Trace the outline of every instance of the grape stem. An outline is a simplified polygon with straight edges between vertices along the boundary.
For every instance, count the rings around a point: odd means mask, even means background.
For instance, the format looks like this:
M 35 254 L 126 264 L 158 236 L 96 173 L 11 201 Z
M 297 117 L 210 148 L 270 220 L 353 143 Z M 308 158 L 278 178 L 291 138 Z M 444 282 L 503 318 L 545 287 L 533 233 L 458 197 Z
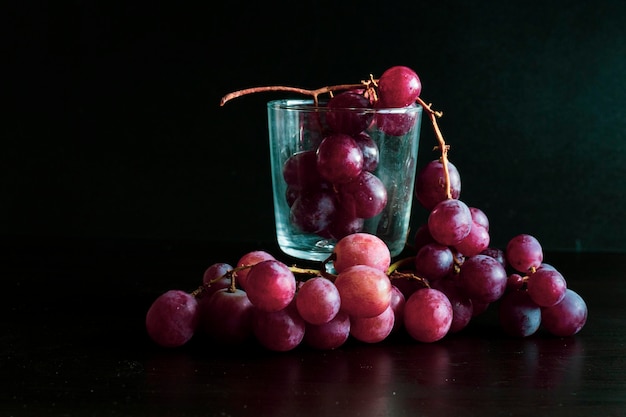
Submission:
M 437 122 L 437 118 L 442 117 L 442 112 L 432 110 L 432 104 L 427 104 L 418 96 L 417 101 L 428 113 L 435 134 L 439 144 L 435 149 L 439 149 L 441 152 L 441 162 L 443 166 L 445 185 L 445 191 L 447 199 L 452 199 L 450 177 L 448 163 L 448 152 L 450 147 L 446 143 Z
M 331 93 L 335 91 L 352 90 L 362 88 L 371 89 L 373 84 L 375 84 L 375 80 L 371 79 L 357 84 L 344 84 L 324 87 L 316 89 L 308 89 L 286 86 L 271 86 L 253 87 L 232 92 L 222 97 L 220 102 L 220 106 L 224 106 L 228 101 L 245 95 L 264 92 L 275 92 L 280 91 L 287 92 L 291 92 L 299 94 L 312 96 L 316 107 L 319 103 L 319 95 Z
M 312 96 L 315 106 L 319 105 L 319 96 L 323 94 L 331 94 L 336 91 L 353 90 L 361 88 L 365 88 L 365 96 L 369 98 L 372 103 L 376 102 L 378 98 L 376 91 L 379 82 L 370 74 L 369 80 L 362 80 L 360 84 L 343 84 L 323 87 L 316 89 L 305 89 L 296 87 L 284 86 L 263 86 L 244 89 L 232 92 L 222 97 L 220 102 L 220 106 L 224 106 L 228 101 L 245 95 L 266 92 L 275 92 L 280 91 Z M 432 104 L 428 104 L 418 97 L 416 101 L 420 105 L 427 111 L 430 120 L 439 145 L 435 149 L 441 152 L 441 162 L 443 166 L 445 185 L 445 194 L 448 199 L 452 199 L 451 186 L 448 162 L 448 155 L 449 147 L 446 143 L 437 122 L 437 118 L 442 117 L 443 113 L 432 109 Z

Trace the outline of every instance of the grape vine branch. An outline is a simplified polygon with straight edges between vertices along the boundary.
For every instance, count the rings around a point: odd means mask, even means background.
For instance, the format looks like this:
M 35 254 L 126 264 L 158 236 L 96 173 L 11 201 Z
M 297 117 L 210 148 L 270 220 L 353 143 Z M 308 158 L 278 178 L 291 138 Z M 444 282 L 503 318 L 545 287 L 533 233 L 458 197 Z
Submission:
M 341 91 L 361 89 L 365 90 L 364 95 L 369 98 L 371 103 L 375 103 L 379 99 L 376 90 L 378 80 L 371 75 L 369 80 L 362 80 L 360 84 L 343 84 L 323 87 L 316 89 L 308 89 L 286 86 L 261 86 L 238 90 L 223 96 L 220 102 L 220 106 L 224 106 L 228 102 L 236 98 L 247 95 L 264 92 L 275 92 L 282 91 L 311 96 L 315 105 L 319 106 L 319 96 L 326 94 L 332 95 L 334 92 Z M 450 177 L 448 165 L 448 152 L 450 148 L 446 143 L 438 124 L 437 119 L 443 116 L 442 111 L 436 111 L 432 109 L 432 104 L 428 104 L 418 97 L 416 102 L 427 112 L 436 137 L 439 144 L 434 148 L 441 152 L 441 160 L 443 167 L 445 183 L 445 192 L 448 199 L 452 199 Z

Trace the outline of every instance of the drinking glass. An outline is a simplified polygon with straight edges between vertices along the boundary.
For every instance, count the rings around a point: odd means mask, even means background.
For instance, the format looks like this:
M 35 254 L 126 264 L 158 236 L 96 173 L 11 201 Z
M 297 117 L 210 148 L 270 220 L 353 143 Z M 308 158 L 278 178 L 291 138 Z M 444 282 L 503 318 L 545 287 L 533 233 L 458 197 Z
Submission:
M 357 108 L 339 109 L 326 107 L 324 102 L 316 103 L 306 99 L 282 99 L 267 102 L 270 157 L 277 243 L 284 254 L 304 260 L 323 261 L 330 256 L 338 239 L 350 233 L 362 232 L 376 235 L 386 243 L 392 256 L 398 255 L 404 249 L 408 234 L 415 178 L 422 113 L 422 106 L 415 105 L 404 108 Z M 354 142 L 359 148 L 362 158 L 354 150 Z

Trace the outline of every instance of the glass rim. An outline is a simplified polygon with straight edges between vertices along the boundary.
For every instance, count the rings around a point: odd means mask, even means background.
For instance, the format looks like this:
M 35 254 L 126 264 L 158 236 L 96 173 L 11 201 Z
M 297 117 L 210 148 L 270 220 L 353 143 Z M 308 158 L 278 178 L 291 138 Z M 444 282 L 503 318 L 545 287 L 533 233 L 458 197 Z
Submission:
M 423 109 L 422 106 L 416 103 L 407 107 L 395 108 L 358 108 L 354 107 L 338 108 L 339 107 L 330 108 L 319 105 L 325 103 L 329 100 L 326 99 L 318 101 L 318 105 L 316 106 L 313 99 L 278 99 L 266 102 L 268 109 L 277 110 L 293 111 L 320 112 L 338 111 L 379 114 L 381 113 L 392 114 L 421 113 Z

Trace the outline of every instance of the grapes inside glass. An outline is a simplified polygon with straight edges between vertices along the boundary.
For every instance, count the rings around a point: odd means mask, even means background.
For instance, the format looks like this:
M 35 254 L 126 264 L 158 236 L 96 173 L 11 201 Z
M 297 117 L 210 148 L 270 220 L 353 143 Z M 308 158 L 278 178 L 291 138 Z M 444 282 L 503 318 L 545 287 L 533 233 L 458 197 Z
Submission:
M 417 105 L 401 108 L 376 109 L 368 108 L 341 108 L 327 107 L 323 101 L 315 105 L 312 100 L 286 99 L 271 101 L 267 104 L 268 122 L 276 233 L 278 245 L 285 254 L 296 258 L 313 261 L 324 261 L 330 256 L 337 240 L 348 234 L 359 232 L 371 233 L 381 238 L 388 246 L 393 257 L 404 249 L 409 229 L 423 107 Z

